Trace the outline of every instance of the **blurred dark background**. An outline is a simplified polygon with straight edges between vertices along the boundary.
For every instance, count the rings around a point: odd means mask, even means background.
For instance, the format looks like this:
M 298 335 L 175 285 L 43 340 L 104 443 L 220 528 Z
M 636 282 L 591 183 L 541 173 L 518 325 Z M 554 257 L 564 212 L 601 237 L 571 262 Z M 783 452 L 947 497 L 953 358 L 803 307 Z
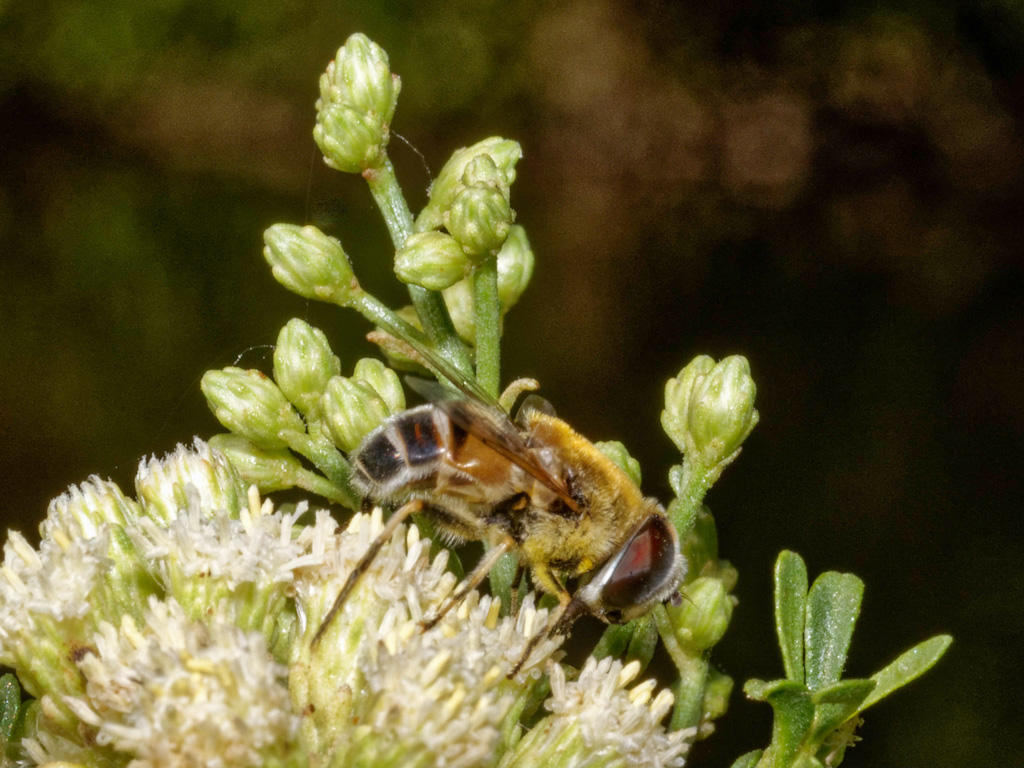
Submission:
M 219 431 L 197 388 L 204 369 L 232 364 L 268 369 L 277 329 L 296 314 L 327 330 L 346 370 L 369 349 L 359 317 L 303 301 L 276 285 L 260 255 L 262 230 L 274 222 L 314 223 L 342 239 L 364 283 L 395 306 L 406 302 L 389 273 L 390 242 L 362 180 L 327 170 L 311 140 L 318 75 L 350 32 L 363 31 L 385 48 L 404 83 L 394 127 L 436 172 L 453 149 L 495 133 L 520 140 L 525 152 L 512 200 L 538 254 L 534 282 L 506 323 L 504 374 L 536 376 L 560 413 L 591 439 L 621 439 L 643 464 L 646 491 L 668 497 L 666 469 L 678 459 L 658 423 L 663 383 L 695 354 L 746 354 L 757 382 L 761 423 L 708 500 L 718 519 L 722 553 L 739 567 L 739 610 L 714 660 L 738 680 L 782 675 L 771 620 L 770 570 L 780 548 L 802 552 L 812 572 L 852 570 L 867 582 L 866 600 L 847 673 L 868 676 L 912 644 L 941 631 L 956 641 L 936 670 L 869 712 L 849 765 L 1023 765 L 1024 594 L 1022 338 L 1024 9 L 1012 0 L 846 3 L 729 0 L 723 3 L 353 2 L 326 5 L 298 0 L 197 0 L 0 2 L 0 510 L 6 526 L 34 530 L 51 498 L 95 471 L 130 488 L 138 458 Z M 722 765 L 769 740 L 770 711 L 736 693 L 716 735 L 694 753 L 693 764 Z M 423 203 L 429 176 L 417 152 L 396 138 L 390 149 L 414 209 Z

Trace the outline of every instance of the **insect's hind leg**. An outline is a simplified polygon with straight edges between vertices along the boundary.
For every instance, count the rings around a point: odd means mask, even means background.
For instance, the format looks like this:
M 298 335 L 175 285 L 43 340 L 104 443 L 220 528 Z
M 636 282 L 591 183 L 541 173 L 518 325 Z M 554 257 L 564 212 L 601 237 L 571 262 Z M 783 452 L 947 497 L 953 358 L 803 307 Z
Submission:
M 376 537 L 348 576 L 342 588 L 313 638 L 311 644 L 312 649 L 316 647 L 330 624 L 342 607 L 362 576 L 370 566 L 382 547 L 391 537 L 399 525 L 412 514 L 419 512 L 423 507 L 423 502 L 417 498 L 408 502 L 392 513 L 380 534 Z
M 420 623 L 421 629 L 425 631 L 436 625 L 452 607 L 460 603 L 470 591 L 477 587 L 492 569 L 501 556 L 515 547 L 515 542 L 511 537 L 507 537 L 488 551 L 474 569 L 459 586 L 456 590 L 440 607 L 435 614 Z

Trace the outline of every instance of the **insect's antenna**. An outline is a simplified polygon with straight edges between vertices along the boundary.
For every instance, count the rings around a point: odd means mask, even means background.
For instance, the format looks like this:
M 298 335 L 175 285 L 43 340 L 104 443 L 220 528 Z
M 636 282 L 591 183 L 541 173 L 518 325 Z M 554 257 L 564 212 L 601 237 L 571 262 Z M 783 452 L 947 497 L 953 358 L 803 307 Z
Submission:
M 315 649 L 334 618 L 341 609 L 361 577 L 368 569 L 384 544 L 390 539 L 396 529 L 409 515 L 419 512 L 423 506 L 423 502 L 417 498 L 405 504 L 393 513 L 378 536 L 374 540 L 358 562 L 348 577 L 331 608 L 326 615 L 311 642 L 311 648 Z

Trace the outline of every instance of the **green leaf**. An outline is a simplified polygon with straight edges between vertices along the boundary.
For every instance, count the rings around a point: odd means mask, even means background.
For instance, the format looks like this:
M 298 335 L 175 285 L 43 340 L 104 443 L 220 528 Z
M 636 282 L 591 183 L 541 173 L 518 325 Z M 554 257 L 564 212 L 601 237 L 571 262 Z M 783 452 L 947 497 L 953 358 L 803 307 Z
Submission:
M 754 750 L 741 756 L 732 764 L 731 768 L 754 768 L 764 752 L 761 750 Z
M 921 643 L 904 653 L 893 662 L 871 678 L 878 684 L 861 704 L 858 711 L 862 711 L 899 688 L 915 679 L 932 667 L 944 654 L 952 642 L 952 637 L 948 635 L 938 635 Z
M 863 582 L 852 574 L 826 572 L 816 579 L 808 595 L 804 633 L 805 653 L 805 678 L 809 689 L 817 690 L 839 680 L 844 666 L 855 623 L 859 613 L 864 587 Z
M 765 699 L 774 709 L 773 729 L 771 743 L 761 760 L 762 766 L 791 766 L 813 725 L 815 709 L 805 685 L 789 680 L 766 684 L 761 693 L 767 694 Z M 745 688 L 750 696 L 749 683 Z
M 777 559 L 774 571 L 775 615 L 776 630 L 783 659 L 785 672 L 788 679 L 799 682 L 804 682 L 804 625 L 808 587 L 808 577 L 805 563 L 799 555 L 790 551 L 782 551 Z
M 817 691 L 811 696 L 815 706 L 815 719 L 811 739 L 816 745 L 820 745 L 826 736 L 859 711 L 862 703 L 877 685 L 874 680 L 853 679 L 845 680 Z
M 9 673 L 0 677 L 0 735 L 5 745 L 9 742 L 17 723 L 21 700 L 20 686 L 14 675 Z
M 636 620 L 636 626 L 629 643 L 624 661 L 639 660 L 644 671 L 649 664 L 659 641 L 659 634 L 653 618 L 649 614 Z
M 608 656 L 615 658 L 621 657 L 628 647 L 636 627 L 636 620 L 623 625 L 610 625 L 605 630 L 591 654 L 598 660 Z

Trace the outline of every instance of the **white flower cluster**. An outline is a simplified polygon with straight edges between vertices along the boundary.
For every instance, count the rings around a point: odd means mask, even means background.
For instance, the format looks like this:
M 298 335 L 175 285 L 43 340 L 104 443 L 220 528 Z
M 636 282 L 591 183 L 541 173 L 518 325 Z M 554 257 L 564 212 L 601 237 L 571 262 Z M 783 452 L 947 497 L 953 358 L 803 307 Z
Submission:
M 65 700 L 82 722 L 95 729 L 95 744 L 133 755 L 132 766 L 146 768 L 206 765 L 255 766 L 265 764 L 272 755 L 280 759 L 294 752 L 299 719 L 291 713 L 288 691 L 284 684 L 286 669 L 272 660 L 261 634 L 241 630 L 224 616 L 216 614 L 203 622 L 190 621 L 178 604 L 152 598 L 141 628 L 127 615 L 118 628 L 105 622 L 93 638 L 93 647 L 77 663 L 86 682 L 86 695 Z M 27 741 L 28 753 L 39 761 L 47 757 L 39 742 Z
M 383 545 L 318 643 L 312 642 L 341 587 L 385 527 L 381 510 L 355 515 L 343 532 L 324 510 L 303 526 L 306 504 L 282 512 L 245 487 L 223 455 L 199 441 L 161 461 L 144 461 L 136 481 L 138 501 L 128 498 L 112 483 L 93 478 L 54 501 L 41 528 L 43 539 L 37 551 L 19 534 L 10 533 L 0 574 L 0 662 L 14 668 L 26 691 L 37 699 L 24 723 L 23 763 L 128 764 L 134 767 L 295 765 L 451 767 L 541 765 L 557 746 L 563 765 L 667 766 L 680 764 L 690 734 L 666 734 L 661 723 L 673 699 L 666 691 L 651 699 L 653 681 L 624 690 L 639 668 L 590 661 L 572 683 L 556 660 L 561 637 L 539 641 L 512 680 L 508 676 L 549 619 L 529 595 L 516 617 L 500 617 L 500 601 L 473 592 L 427 632 L 420 628 L 456 586 L 443 549 L 434 558 L 415 526 L 398 526 Z M 549 716 L 525 735 L 519 714 L 536 708 L 544 696 L 544 670 L 550 672 Z
M 558 664 L 550 665 L 551 696 L 544 705 L 552 715 L 538 723 L 520 743 L 511 760 L 501 762 L 501 768 L 540 766 L 556 763 L 577 768 L 658 768 L 683 765 L 685 756 L 696 733 L 695 728 L 666 732 L 661 723 L 672 707 L 673 695 L 665 689 L 652 698 L 656 684 L 652 678 L 626 689 L 640 672 L 640 664 L 636 660 L 624 666 L 618 660 L 589 658 L 575 680 L 567 681 L 564 669 Z

